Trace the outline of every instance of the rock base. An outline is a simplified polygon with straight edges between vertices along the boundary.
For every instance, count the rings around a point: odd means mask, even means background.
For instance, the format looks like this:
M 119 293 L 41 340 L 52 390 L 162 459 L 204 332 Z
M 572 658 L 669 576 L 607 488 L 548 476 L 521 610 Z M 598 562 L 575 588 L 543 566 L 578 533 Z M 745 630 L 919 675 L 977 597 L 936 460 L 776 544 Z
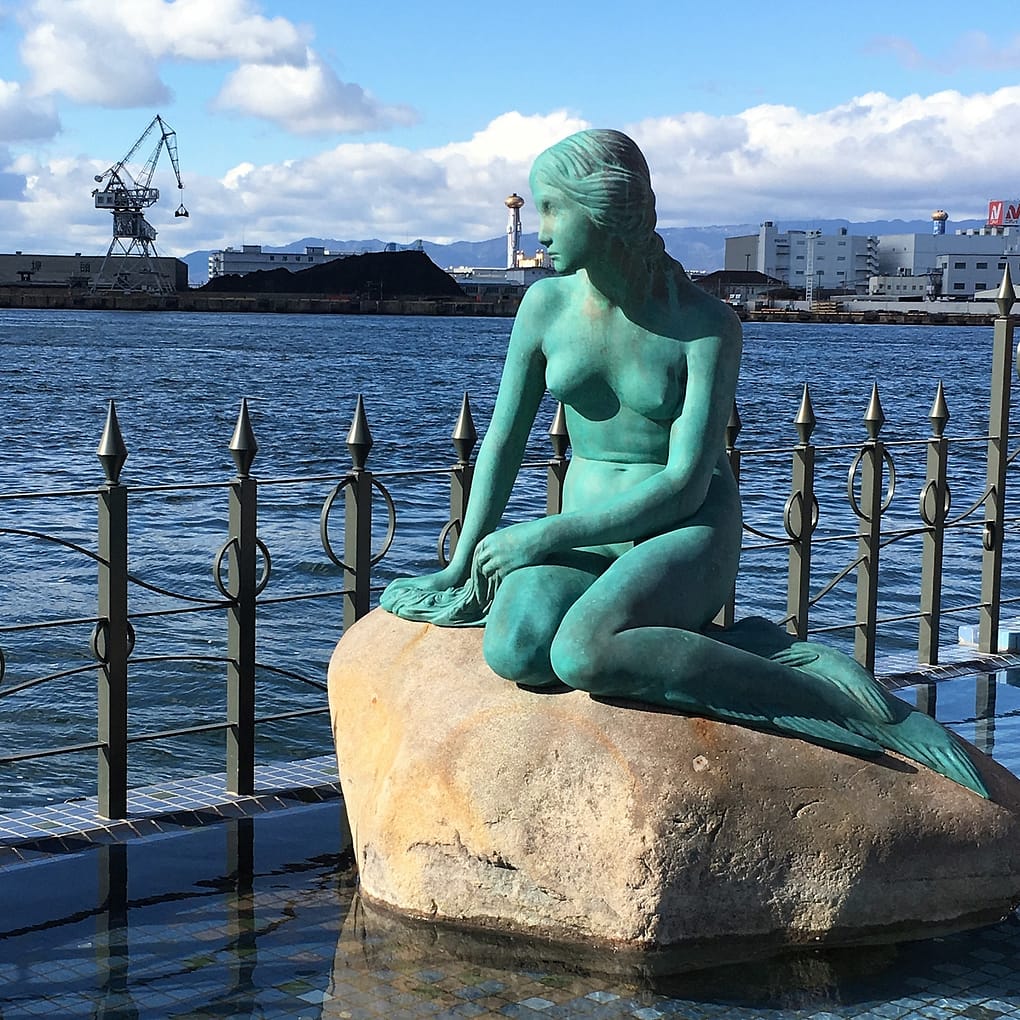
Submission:
M 343 790 L 365 899 L 406 915 L 495 931 L 654 954 L 734 939 L 758 953 L 802 945 L 890 942 L 925 937 L 999 920 L 1020 902 L 1020 781 L 974 748 L 970 752 L 992 795 L 988 801 L 916 763 L 891 755 L 866 761 L 790 738 L 642 707 L 599 702 L 580 692 L 533 693 L 500 679 L 483 663 L 480 629 L 446 629 L 406 621 L 377 610 L 351 628 L 337 647 L 329 668 L 329 702 Z

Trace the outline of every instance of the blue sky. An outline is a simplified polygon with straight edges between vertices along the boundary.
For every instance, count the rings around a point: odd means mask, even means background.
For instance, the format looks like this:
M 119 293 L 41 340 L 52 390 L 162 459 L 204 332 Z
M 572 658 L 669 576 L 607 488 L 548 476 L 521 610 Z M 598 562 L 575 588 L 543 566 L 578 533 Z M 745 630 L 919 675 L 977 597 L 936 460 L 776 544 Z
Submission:
M 527 168 L 541 148 L 587 125 L 622 128 L 638 140 L 651 164 L 663 227 L 812 218 L 918 218 L 944 207 L 954 220 L 984 216 L 988 199 L 1020 197 L 1015 151 L 1020 131 L 1020 27 L 1014 3 L 903 2 L 881 9 L 800 3 L 766 5 L 735 0 L 724 5 L 639 0 L 541 5 L 437 5 L 405 1 L 259 0 L 0 0 L 0 251 L 101 251 L 109 244 L 110 217 L 92 205 L 93 178 L 125 154 L 157 111 L 176 130 L 189 220 L 175 220 L 176 186 L 165 159 L 155 178 L 166 198 L 150 212 L 161 252 L 174 254 L 241 243 L 283 244 L 307 235 L 401 241 L 483 239 L 503 233 L 505 194 L 527 191 Z M 523 211 L 525 230 L 535 229 L 530 201 Z

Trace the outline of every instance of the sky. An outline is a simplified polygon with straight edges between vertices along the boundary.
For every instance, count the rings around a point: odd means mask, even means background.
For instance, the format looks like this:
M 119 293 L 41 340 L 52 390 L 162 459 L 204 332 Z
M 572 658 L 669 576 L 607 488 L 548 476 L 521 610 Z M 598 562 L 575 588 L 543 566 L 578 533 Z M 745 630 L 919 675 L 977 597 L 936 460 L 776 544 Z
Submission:
M 489 239 L 505 232 L 504 198 L 513 191 L 524 195 L 523 230 L 538 227 L 527 184 L 530 163 L 542 149 L 582 127 L 612 127 L 626 131 L 639 143 L 651 167 L 661 227 L 682 227 L 813 219 L 917 219 L 943 207 L 953 220 L 984 218 L 990 198 L 1020 198 L 1020 23 L 1013 0 L 974 4 L 905 0 L 885 8 L 732 0 L 723 6 L 682 0 L 563 0 L 551 5 L 435 4 L 411 0 L 0 0 L 0 252 L 101 253 L 111 244 L 111 215 L 93 206 L 94 179 L 124 157 L 158 113 L 176 133 L 183 192 L 164 151 L 153 180 L 163 197 L 148 213 L 161 255 L 250 244 L 283 245 L 307 236 L 409 242 Z M 182 199 L 191 216 L 172 215 Z

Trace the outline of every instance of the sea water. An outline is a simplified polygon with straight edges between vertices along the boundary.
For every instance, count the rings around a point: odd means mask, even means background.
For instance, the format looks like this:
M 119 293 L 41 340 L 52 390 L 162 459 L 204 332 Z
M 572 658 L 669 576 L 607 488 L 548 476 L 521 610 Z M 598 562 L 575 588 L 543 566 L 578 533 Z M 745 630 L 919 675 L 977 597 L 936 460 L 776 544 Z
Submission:
M 340 589 L 343 578 L 319 542 L 319 517 L 325 499 L 350 465 L 345 440 L 358 395 L 363 397 L 374 443 L 367 462 L 395 498 L 398 537 L 377 570 L 376 581 L 436 567 L 436 538 L 448 515 L 448 478 L 403 475 L 419 467 L 448 468 L 456 459 L 450 436 L 466 391 L 481 435 L 491 412 L 512 323 L 504 319 L 43 311 L 1 310 L 0 323 L 0 494 L 86 490 L 87 495 L 0 500 L 0 528 L 30 530 L 95 550 L 96 490 L 104 478 L 94 452 L 112 399 L 129 453 L 121 480 L 130 487 L 130 572 L 174 597 L 132 586 L 133 614 L 185 606 L 176 596 L 216 600 L 212 563 L 226 536 L 226 483 L 235 472 L 227 447 L 244 397 L 259 446 L 252 472 L 260 481 L 259 532 L 273 559 L 268 596 Z M 807 381 L 817 422 L 819 538 L 853 533 L 857 525 L 845 493 L 854 447 L 867 437 L 863 418 L 877 381 L 897 485 L 885 520 L 915 529 L 930 411 L 940 379 L 949 405 L 954 515 L 981 498 L 988 412 L 992 328 L 747 323 L 739 391 L 741 478 L 746 523 L 780 538 L 797 411 Z M 69 619 L 85 622 L 26 632 L 0 631 L 8 688 L 37 676 L 81 668 L 81 672 L 0 698 L 3 753 L 95 740 L 95 680 L 88 645 L 95 608 L 95 562 L 45 539 L 0 534 L 0 626 Z M 222 612 L 136 618 L 129 709 L 133 734 L 223 719 L 225 630 Z M 342 601 L 332 598 L 266 607 L 259 620 L 259 714 L 322 706 L 326 661 L 341 631 Z M 94 751 L 10 765 L 0 785 L 0 807 L 94 792 Z M 133 785 L 222 768 L 221 732 L 132 745 L 130 781 Z M 786 611 L 786 552 L 749 533 L 737 590 L 738 616 L 756 612 L 780 620 Z M 916 613 L 920 540 L 915 534 L 882 550 L 882 616 Z M 259 761 L 284 760 L 329 751 L 329 723 L 321 714 L 261 728 Z M 980 528 L 959 528 L 946 544 L 946 604 L 971 604 L 979 599 Z M 853 573 L 813 609 L 812 625 L 833 625 L 853 619 Z M 814 594 L 856 556 L 854 542 L 816 545 Z M 543 511 L 544 472 L 525 472 L 507 515 L 511 521 Z M 917 621 L 883 626 L 882 650 L 895 653 L 916 645 Z M 528 460 L 547 458 L 554 403 L 547 398 L 533 432 Z M 1017 569 L 1008 555 L 1003 598 L 1020 595 Z M 215 488 L 148 491 L 153 486 L 217 482 Z M 974 613 L 946 622 L 943 640 L 953 640 L 957 623 L 974 622 Z M 342 511 L 330 523 L 332 543 L 342 549 Z M 376 546 L 381 543 L 387 519 L 381 505 L 376 515 Z M 826 637 L 846 647 L 846 631 Z

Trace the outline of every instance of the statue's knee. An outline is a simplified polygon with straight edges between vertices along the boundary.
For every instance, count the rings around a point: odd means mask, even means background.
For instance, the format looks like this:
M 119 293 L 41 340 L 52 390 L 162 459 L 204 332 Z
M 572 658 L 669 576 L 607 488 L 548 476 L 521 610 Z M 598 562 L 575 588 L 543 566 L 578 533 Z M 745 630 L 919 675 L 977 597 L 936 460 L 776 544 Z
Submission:
M 567 686 L 593 694 L 604 694 L 605 672 L 600 667 L 599 644 L 590 635 L 586 638 L 561 629 L 552 642 L 550 650 L 550 661 L 552 669 L 560 680 Z
M 487 664 L 499 676 L 520 683 L 544 683 L 550 679 L 549 644 L 548 638 L 528 620 L 518 616 L 508 619 L 494 619 L 490 616 L 483 637 L 483 654 Z

